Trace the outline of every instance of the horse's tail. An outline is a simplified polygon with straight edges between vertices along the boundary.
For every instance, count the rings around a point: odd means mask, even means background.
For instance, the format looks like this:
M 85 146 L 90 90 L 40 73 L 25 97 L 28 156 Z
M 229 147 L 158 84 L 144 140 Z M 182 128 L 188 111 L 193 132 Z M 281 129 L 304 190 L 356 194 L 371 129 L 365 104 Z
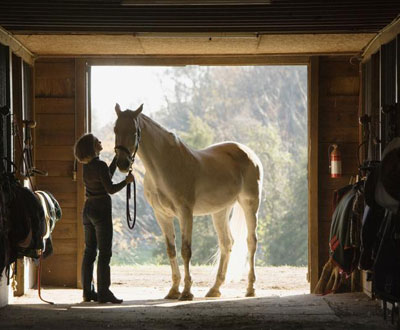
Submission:
M 248 250 L 247 243 L 247 228 L 246 224 L 245 215 L 243 209 L 237 201 L 234 205 L 232 215 L 230 219 L 230 228 L 231 232 L 234 242 L 231 253 L 226 275 L 226 282 L 235 281 L 240 281 L 246 271 Z

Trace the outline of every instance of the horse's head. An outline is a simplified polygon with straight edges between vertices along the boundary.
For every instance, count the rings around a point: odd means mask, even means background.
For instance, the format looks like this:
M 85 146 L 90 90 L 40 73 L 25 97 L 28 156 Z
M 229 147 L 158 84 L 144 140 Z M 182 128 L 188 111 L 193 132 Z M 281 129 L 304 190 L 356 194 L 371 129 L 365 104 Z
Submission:
M 115 135 L 115 151 L 117 159 L 117 166 L 121 172 L 125 173 L 129 171 L 133 163 L 135 154 L 139 145 L 140 137 L 140 130 L 138 117 L 143 108 L 143 103 L 136 111 L 129 110 L 121 111 L 120 105 L 116 103 L 115 110 L 118 117 L 115 123 L 114 129 Z

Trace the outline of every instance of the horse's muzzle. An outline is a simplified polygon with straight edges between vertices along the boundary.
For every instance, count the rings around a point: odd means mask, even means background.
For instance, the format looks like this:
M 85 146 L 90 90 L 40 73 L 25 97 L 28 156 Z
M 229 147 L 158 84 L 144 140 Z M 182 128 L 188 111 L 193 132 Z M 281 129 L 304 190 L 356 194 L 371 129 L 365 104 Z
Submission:
M 131 165 L 131 161 L 130 163 L 129 159 L 123 159 L 119 158 L 121 159 L 117 159 L 117 163 L 116 164 L 118 168 L 122 173 L 127 173 L 130 169 Z
M 133 163 L 133 159 L 132 158 L 129 150 L 123 146 L 119 145 L 115 147 L 115 151 L 117 156 L 117 161 L 116 163 L 118 168 L 121 172 L 126 173 L 130 170 Z M 123 154 L 125 154 L 125 157 L 122 157 Z

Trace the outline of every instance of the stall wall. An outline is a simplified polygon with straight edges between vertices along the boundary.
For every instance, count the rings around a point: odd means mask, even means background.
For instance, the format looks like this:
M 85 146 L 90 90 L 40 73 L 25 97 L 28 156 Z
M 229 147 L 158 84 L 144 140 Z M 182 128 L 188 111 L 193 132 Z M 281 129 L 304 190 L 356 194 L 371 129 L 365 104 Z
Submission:
M 41 60 L 35 62 L 34 89 L 34 97 L 35 119 L 37 123 L 35 130 L 35 159 L 37 168 L 48 172 L 48 176 L 36 176 L 37 189 L 50 191 L 59 202 L 62 209 L 62 218 L 56 225 L 52 234 L 54 251 L 53 255 L 44 260 L 42 271 L 42 284 L 76 287 L 77 283 L 77 212 L 76 208 L 77 202 L 77 186 L 73 178 L 73 166 L 74 162 L 73 149 L 75 138 L 75 97 L 76 93 L 75 82 L 75 60 L 71 59 Z
M 332 210 L 332 199 L 334 190 L 349 184 L 350 178 L 358 174 L 357 152 L 359 141 L 359 126 L 358 121 L 360 80 L 359 75 L 359 62 L 348 57 L 319 57 L 318 128 L 318 209 L 319 275 L 329 256 L 329 238 Z M 330 178 L 328 149 L 331 144 L 337 144 L 341 153 L 343 175 L 339 178 Z
M 10 52 L 8 47 L 0 43 L 0 108 L 5 109 L 10 109 L 11 102 L 10 93 Z M 9 172 L 10 168 L 3 162 L 3 158 L 11 156 L 10 150 L 11 142 L 10 144 L 9 120 L 9 116 L 4 116 L 0 113 L 0 172 L 5 171 Z M 7 281 L 4 270 L 0 269 L 1 274 L 2 276 L 0 280 L 0 307 L 7 305 L 9 301 L 9 286 L 7 285 Z M 1 222 L 0 225 L 0 239 L 4 239 L 5 232 L 3 232 L 5 223 Z M 5 253 L 0 253 L 0 257 L 5 258 Z M 3 266 L 5 259 L 1 259 L 0 262 Z M 4 207 L 0 200 L 0 210 Z M 1 244 L 2 248 L 5 245 Z

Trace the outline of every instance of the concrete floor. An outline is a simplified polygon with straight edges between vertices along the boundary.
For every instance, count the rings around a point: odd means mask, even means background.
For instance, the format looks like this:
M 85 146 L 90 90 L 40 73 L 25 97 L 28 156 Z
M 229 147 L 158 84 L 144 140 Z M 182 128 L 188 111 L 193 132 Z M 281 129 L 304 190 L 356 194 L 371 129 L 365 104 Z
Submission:
M 0 329 L 14 330 L 37 329 L 193 329 L 332 329 L 375 329 L 380 330 L 397 328 L 383 319 L 380 305 L 362 293 L 342 294 L 334 294 L 323 296 L 299 293 L 295 291 L 283 293 L 259 292 L 257 298 L 240 298 L 236 292 L 224 291 L 224 298 L 216 299 L 197 298 L 189 303 L 162 299 L 166 291 L 152 288 L 117 287 L 113 289 L 117 296 L 124 299 L 124 303 L 120 305 L 85 303 L 80 303 L 82 291 L 74 289 L 47 288 L 42 291 L 42 298 L 56 302 L 52 305 L 41 302 L 37 295 L 37 291 L 31 290 L 23 298 L 14 298 L 14 302 L 0 310 Z M 195 297 L 204 297 L 203 288 L 194 288 Z

